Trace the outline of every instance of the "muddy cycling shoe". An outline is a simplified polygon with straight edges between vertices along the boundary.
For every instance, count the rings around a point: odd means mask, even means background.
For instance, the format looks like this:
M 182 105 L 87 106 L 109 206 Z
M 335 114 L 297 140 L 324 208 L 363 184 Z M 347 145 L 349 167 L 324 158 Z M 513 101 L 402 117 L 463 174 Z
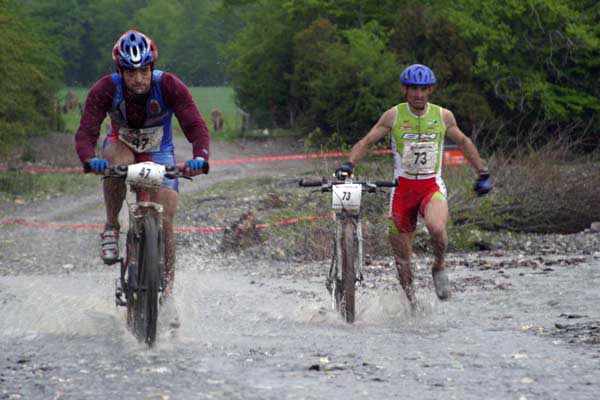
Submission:
M 115 227 L 110 226 L 106 226 L 104 232 L 101 233 L 101 257 L 105 264 L 110 265 L 116 263 L 119 257 L 119 247 L 118 243 L 119 237 L 119 229 Z
M 433 281 L 435 287 L 436 293 L 439 299 L 444 300 L 448 299 L 450 292 L 450 287 L 448 274 L 446 270 L 442 269 L 443 270 L 436 270 L 432 271 Z
M 165 326 L 171 329 L 178 329 L 181 325 L 178 312 L 173 298 L 168 296 L 167 298 L 163 298 L 160 305 L 158 317 L 162 326 Z

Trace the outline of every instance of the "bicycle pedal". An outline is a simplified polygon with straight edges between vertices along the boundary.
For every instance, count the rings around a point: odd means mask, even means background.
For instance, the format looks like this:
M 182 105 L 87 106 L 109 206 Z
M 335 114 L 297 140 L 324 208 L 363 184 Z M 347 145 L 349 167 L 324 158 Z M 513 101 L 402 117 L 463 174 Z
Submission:
M 123 289 L 121 285 L 121 280 L 117 279 L 115 283 L 115 300 L 116 306 L 127 306 L 127 301 L 124 295 L 124 293 Z

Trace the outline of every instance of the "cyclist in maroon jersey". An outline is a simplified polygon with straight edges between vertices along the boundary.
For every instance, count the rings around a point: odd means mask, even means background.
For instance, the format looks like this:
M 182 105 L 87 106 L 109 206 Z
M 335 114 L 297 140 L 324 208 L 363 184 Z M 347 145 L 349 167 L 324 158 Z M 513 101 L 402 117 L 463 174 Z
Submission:
M 187 139 L 192 145 L 192 158 L 184 163 L 189 176 L 208 172 L 210 135 L 205 122 L 200 114 L 188 88 L 173 74 L 154 69 L 158 53 L 156 45 L 146 34 L 130 29 L 120 37 L 114 46 L 112 54 L 117 69 L 115 73 L 103 77 L 95 83 L 88 94 L 78 130 L 75 137 L 75 146 L 80 160 L 90 166 L 93 173 L 100 174 L 111 165 L 121 165 L 144 161 L 151 161 L 165 165 L 175 165 L 172 125 L 172 114 L 176 116 Z M 126 193 L 125 182 L 117 179 L 105 179 L 103 185 L 106 213 L 106 225 L 101 237 L 101 257 L 108 266 L 116 263 L 119 257 L 119 232 L 120 226 L 118 218 Z M 165 264 L 167 279 L 166 298 L 172 293 L 174 280 L 175 248 L 173 221 L 178 202 L 178 183 L 176 179 L 165 179 L 162 186 L 152 200 L 164 206 L 163 223 L 166 241 Z M 102 123 L 108 114 L 110 121 L 110 127 L 99 155 L 95 151 Z

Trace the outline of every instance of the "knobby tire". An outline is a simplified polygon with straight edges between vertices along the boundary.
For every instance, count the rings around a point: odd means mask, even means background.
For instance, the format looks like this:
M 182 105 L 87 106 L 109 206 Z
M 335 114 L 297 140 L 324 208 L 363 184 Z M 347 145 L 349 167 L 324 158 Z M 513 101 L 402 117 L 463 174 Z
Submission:
M 356 274 L 355 265 L 357 253 L 356 234 L 356 230 L 354 222 L 347 218 L 343 226 L 342 247 L 342 299 L 341 303 L 343 307 L 340 310 L 347 323 L 353 323 L 355 318 L 355 300 Z
M 157 327 L 158 305 L 158 297 L 160 281 L 159 262 L 160 262 L 159 251 L 160 246 L 159 241 L 159 224 L 156 216 L 146 215 L 142 221 L 142 228 L 139 257 L 138 286 L 137 297 L 134 308 L 135 317 L 134 326 L 134 332 L 139 341 L 143 341 L 149 346 L 153 346 L 156 339 Z

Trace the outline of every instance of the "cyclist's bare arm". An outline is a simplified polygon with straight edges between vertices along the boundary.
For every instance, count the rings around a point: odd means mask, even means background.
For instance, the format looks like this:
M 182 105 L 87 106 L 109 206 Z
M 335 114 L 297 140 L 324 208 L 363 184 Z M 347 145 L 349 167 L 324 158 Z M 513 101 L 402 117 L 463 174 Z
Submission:
M 364 137 L 353 146 L 349 157 L 349 161 L 355 164 L 367 154 L 369 147 L 387 135 L 392 129 L 397 113 L 396 109 L 394 106 L 383 113 L 378 121 Z
M 460 149 L 471 164 L 477 171 L 481 171 L 484 167 L 484 165 L 477 149 L 473 143 L 460 129 L 453 114 L 450 110 L 444 109 L 443 110 L 442 114 L 446 128 L 446 134 Z

